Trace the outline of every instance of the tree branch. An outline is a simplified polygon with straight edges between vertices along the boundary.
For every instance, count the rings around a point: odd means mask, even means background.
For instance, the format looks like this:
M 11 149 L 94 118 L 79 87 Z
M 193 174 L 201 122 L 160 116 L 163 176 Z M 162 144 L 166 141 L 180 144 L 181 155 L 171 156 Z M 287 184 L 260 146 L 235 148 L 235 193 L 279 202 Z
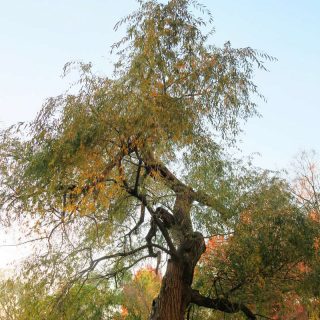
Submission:
M 221 202 L 214 198 L 201 191 L 196 191 L 192 190 L 191 197 L 192 197 L 194 201 L 196 201 L 201 204 L 209 207 L 213 209 L 219 213 L 220 214 L 225 215 L 227 212 L 226 208 L 225 208 Z
M 156 236 L 157 228 L 157 226 L 154 220 L 155 219 L 151 219 L 150 223 L 150 227 L 149 231 L 146 236 L 145 238 L 147 243 L 149 255 L 153 257 L 154 257 L 158 256 L 154 253 L 152 245 L 152 238 Z
M 145 206 L 143 203 L 141 206 L 140 216 L 138 221 L 134 227 L 125 235 L 130 237 L 132 233 L 136 232 L 143 223 L 144 222 L 145 214 Z
M 155 160 L 151 152 L 149 152 L 144 156 L 143 161 L 144 161 L 146 170 L 150 176 L 154 176 L 155 172 L 159 174 L 164 179 L 164 183 L 172 190 L 176 193 L 179 193 L 188 191 L 189 192 L 193 190 L 188 186 L 182 182 L 164 165 L 160 162 Z
M 143 160 L 147 171 L 150 176 L 153 176 L 155 172 L 159 173 L 167 187 L 168 187 L 176 193 L 180 193 L 183 192 L 189 194 L 192 200 L 196 201 L 203 205 L 210 207 L 215 210 L 221 214 L 226 214 L 226 208 L 217 200 L 203 192 L 194 190 L 189 186 L 185 184 L 176 177 L 165 165 L 158 161 L 156 161 L 151 153 L 148 153 Z
M 150 206 L 145 195 L 140 193 L 136 192 L 127 185 L 123 186 L 129 194 L 135 197 L 140 200 L 143 205 L 147 208 L 150 214 L 154 220 L 162 234 L 166 241 L 168 245 L 170 251 L 170 255 L 176 257 L 177 257 L 177 252 L 175 247 L 167 230 L 161 221 L 157 216 L 155 212 L 152 207 L 153 206 Z
M 213 299 L 203 296 L 196 290 L 192 290 L 191 295 L 191 303 L 193 303 L 199 306 L 221 311 L 227 313 L 234 313 L 241 312 L 250 320 L 257 320 L 256 316 L 248 307 L 243 304 L 239 303 L 234 303 L 224 298 L 217 298 Z

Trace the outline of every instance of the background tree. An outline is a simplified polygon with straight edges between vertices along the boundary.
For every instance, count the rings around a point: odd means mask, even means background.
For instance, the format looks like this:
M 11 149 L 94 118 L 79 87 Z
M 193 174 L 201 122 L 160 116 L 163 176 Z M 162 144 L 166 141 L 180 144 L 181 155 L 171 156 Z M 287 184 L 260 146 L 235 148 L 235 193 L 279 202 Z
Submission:
M 271 58 L 250 48 L 234 49 L 228 42 L 221 49 L 207 43 L 212 33 L 205 35 L 202 30 L 213 20 L 205 7 L 192 0 L 172 0 L 165 4 L 154 1 L 140 1 L 139 9 L 121 21 L 116 28 L 124 24 L 128 27 L 125 37 L 113 46 L 119 57 L 113 77 L 98 77 L 91 73 L 90 65 L 80 64 L 81 77 L 75 94 L 70 92 L 47 101 L 35 120 L 31 124 L 15 126 L 1 133 L 0 167 L 1 171 L 0 202 L 4 221 L 22 221 L 27 229 L 37 231 L 38 238 L 47 242 L 46 248 L 42 245 L 37 248 L 38 254 L 27 269 L 28 275 L 36 282 L 46 278 L 52 288 L 61 288 L 61 284 L 69 280 L 61 294 L 68 293 L 79 280 L 113 279 L 116 288 L 128 270 L 151 258 L 159 262 L 168 259 L 159 295 L 153 302 L 150 319 L 183 319 L 189 305 L 193 304 L 233 314 L 241 312 L 249 319 L 256 319 L 255 311 L 249 307 L 256 302 L 244 299 L 244 295 L 225 295 L 220 293 L 215 297 L 202 295 L 208 293 L 204 288 L 200 293 L 193 285 L 195 267 L 205 249 L 205 237 L 221 232 L 241 234 L 242 254 L 248 254 L 257 237 L 251 227 L 241 223 L 240 217 L 248 212 L 259 222 L 261 212 L 280 214 L 280 223 L 285 212 L 292 210 L 294 216 L 296 208 L 283 187 L 278 187 L 278 200 L 266 207 L 262 206 L 264 192 L 269 192 L 261 178 L 236 170 L 237 165 L 225 159 L 219 141 L 233 141 L 240 128 L 238 124 L 257 113 L 251 95 L 259 95 L 252 78 L 255 67 L 265 69 L 261 60 Z M 278 249 L 283 258 L 287 253 L 288 247 L 281 242 Z M 265 233 L 258 243 L 258 250 L 269 241 Z M 233 266 L 224 265 L 230 270 L 242 260 L 234 254 Z M 205 18 L 194 16 L 189 6 L 200 11 Z M 231 251 L 238 254 L 236 243 L 230 240 Z M 230 289 L 241 278 L 224 284 Z M 278 185 L 270 181 L 270 190 Z M 255 261 L 245 266 L 254 268 Z M 290 235 L 282 241 L 291 240 Z M 295 219 L 293 226 L 300 221 Z
M 264 178 L 252 191 L 245 196 L 250 198 L 247 208 L 243 211 L 235 225 L 232 234 L 218 239 L 214 238 L 209 242 L 209 246 L 200 263 L 195 284 L 202 291 L 212 297 L 225 297 L 234 301 L 241 301 L 246 304 L 254 307 L 256 313 L 272 318 L 279 315 L 281 319 L 292 319 L 304 305 L 306 305 L 318 295 L 310 292 L 309 283 L 311 274 L 316 270 L 314 264 L 318 259 L 318 253 L 313 244 L 319 233 L 319 227 L 309 218 L 300 211 L 294 200 L 294 196 L 290 191 L 289 185 L 278 179 Z M 315 286 L 319 287 L 319 282 L 315 282 Z
M 159 292 L 161 284 L 161 277 L 154 269 L 150 267 L 146 267 L 141 269 L 137 271 L 132 280 L 127 282 L 124 286 L 122 290 L 122 298 L 123 296 L 122 305 L 126 313 L 125 320 L 147 320 L 151 312 L 152 302 Z
M 302 152 L 296 157 L 292 167 L 293 167 L 294 177 L 293 175 L 292 191 L 295 196 L 300 204 L 313 220 L 319 221 L 320 207 L 320 179 L 319 158 L 318 154 L 314 151 L 307 151 Z
M 51 320 L 108 320 L 115 319 L 119 313 L 118 310 L 121 303 L 121 297 L 120 293 L 105 286 L 105 283 L 75 283 L 69 291 L 65 298 L 61 300 L 61 289 L 57 288 L 56 290 L 48 286 L 46 282 L 39 283 L 31 281 L 26 282 L 19 279 L 12 278 L 4 280 L 0 283 L 0 304 L 1 308 L 0 317 L 1 320 L 27 320 L 31 319 L 38 320 L 42 320 L 46 319 Z

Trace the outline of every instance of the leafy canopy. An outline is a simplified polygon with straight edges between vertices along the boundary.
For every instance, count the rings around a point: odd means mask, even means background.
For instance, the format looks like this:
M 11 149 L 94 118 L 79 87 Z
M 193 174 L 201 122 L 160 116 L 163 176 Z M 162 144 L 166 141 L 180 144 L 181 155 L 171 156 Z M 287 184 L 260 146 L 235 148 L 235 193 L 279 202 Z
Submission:
M 67 216 L 75 211 L 87 214 L 96 210 L 105 212 L 109 208 L 110 200 L 120 198 L 123 192 L 117 183 L 125 178 L 130 181 L 137 166 L 128 166 L 126 172 L 120 172 L 115 163 L 123 158 L 133 156 L 133 150 L 142 155 L 152 151 L 157 159 L 174 161 L 180 149 L 195 152 L 200 148 L 209 148 L 217 134 L 232 137 L 239 129 L 239 121 L 256 114 L 255 103 L 251 101 L 250 94 L 258 92 L 252 80 L 254 64 L 263 67 L 259 59 L 259 54 L 250 48 L 233 49 L 228 42 L 222 49 L 207 44 L 209 35 L 203 35 L 201 30 L 205 23 L 203 19 L 194 16 L 188 9 L 191 4 L 208 16 L 211 24 L 211 15 L 195 1 L 176 0 L 163 4 L 152 1 L 141 1 L 139 10 L 121 21 L 117 27 L 126 22 L 127 30 L 126 36 L 114 46 L 119 56 L 113 77 L 100 78 L 91 73 L 90 65 L 80 64 L 81 76 L 78 93 L 62 95 L 48 100 L 35 120 L 26 126 L 10 129 L 2 133 L 1 164 L 1 202 L 5 210 L 13 210 L 15 214 L 25 212 L 44 215 L 53 210 L 64 211 Z M 63 196 L 67 193 L 77 201 L 65 201 Z M 26 137 L 21 139 L 21 133 Z

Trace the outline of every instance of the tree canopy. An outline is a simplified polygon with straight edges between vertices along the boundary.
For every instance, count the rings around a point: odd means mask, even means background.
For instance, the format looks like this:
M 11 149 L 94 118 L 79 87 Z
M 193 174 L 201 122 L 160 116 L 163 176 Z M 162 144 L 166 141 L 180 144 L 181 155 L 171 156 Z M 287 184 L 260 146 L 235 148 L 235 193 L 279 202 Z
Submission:
M 183 319 L 190 305 L 196 305 L 231 314 L 240 312 L 249 319 L 256 319 L 259 312 L 269 312 L 267 305 L 279 303 L 285 293 L 300 290 L 296 280 L 309 278 L 310 273 L 301 269 L 310 267 L 317 254 L 313 247 L 318 229 L 296 200 L 287 183 L 273 174 L 249 167 L 228 157 L 223 146 L 234 142 L 243 122 L 251 116 L 257 115 L 256 97 L 261 97 L 252 79 L 256 68 L 265 69 L 264 62 L 273 58 L 250 48 L 233 48 L 228 41 L 221 49 L 209 43 L 212 39 L 212 32 L 204 33 L 212 24 L 211 13 L 195 0 L 172 0 L 165 4 L 154 1 L 139 1 L 139 9 L 119 22 L 116 27 L 126 26 L 126 35 L 112 47 L 118 57 L 113 76 L 99 77 L 92 73 L 90 64 L 79 64 L 80 78 L 74 89 L 55 98 L 48 99 L 34 121 L 9 128 L 1 133 L 0 158 L 0 202 L 3 222 L 21 221 L 25 229 L 42 241 L 35 255 L 25 266 L 26 276 L 33 283 L 45 282 L 51 289 L 60 293 L 58 299 L 69 299 L 83 280 L 95 283 L 100 301 L 101 282 L 116 289 L 131 269 L 138 268 L 143 261 L 153 262 L 157 269 L 167 267 L 159 294 L 152 304 L 150 319 Z M 224 237 L 219 249 L 210 251 L 199 261 L 205 251 L 206 239 L 220 234 Z M 76 310 L 65 319 L 75 319 Z M 65 72 L 69 70 L 74 64 L 66 64 Z M 102 312 L 95 319 L 105 319 Z M 95 300 L 93 307 L 100 306 Z

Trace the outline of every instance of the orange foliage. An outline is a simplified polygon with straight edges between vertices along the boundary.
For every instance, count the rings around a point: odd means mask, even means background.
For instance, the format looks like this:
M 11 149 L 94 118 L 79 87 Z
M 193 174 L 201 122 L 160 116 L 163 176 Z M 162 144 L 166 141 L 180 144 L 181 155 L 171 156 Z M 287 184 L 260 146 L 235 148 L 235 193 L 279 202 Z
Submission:
M 280 308 L 281 307 L 277 306 L 274 307 L 275 313 L 272 317 L 273 320 L 293 320 L 291 319 L 300 320 L 308 320 L 308 314 L 299 297 L 297 294 L 291 294 L 286 297 L 285 301 L 284 310 L 286 310 L 286 314 L 281 314 Z
M 152 300 L 158 295 L 160 289 L 161 283 L 161 275 L 156 273 L 156 270 L 150 266 L 139 269 L 134 275 L 132 281 L 126 285 L 123 289 L 124 299 L 122 308 L 123 312 L 122 314 L 124 319 L 128 318 L 129 316 L 133 316 L 143 320 L 147 319 L 151 311 Z
M 250 224 L 252 221 L 251 212 L 249 211 L 243 211 L 245 212 L 241 213 L 240 218 L 241 222 L 244 224 Z
M 122 306 L 121 307 L 121 316 L 125 319 L 128 315 L 128 309 L 126 307 Z
M 225 255 L 225 251 L 222 247 L 223 245 L 227 243 L 228 239 L 225 236 L 221 235 L 215 235 L 217 236 L 212 236 L 208 241 L 206 245 L 206 250 L 201 257 L 201 258 L 200 262 L 204 262 L 206 264 L 210 263 L 209 262 L 211 256 L 212 258 L 212 255 L 216 256 L 218 254 L 223 256 L 223 259 L 226 259 Z
M 156 280 L 157 280 L 161 281 L 162 277 L 160 271 L 159 273 L 159 270 L 157 274 L 156 269 L 149 265 L 148 265 L 144 268 L 142 268 L 137 271 L 134 276 L 134 281 L 139 281 L 139 280 L 147 275 L 152 278 Z
M 309 219 L 315 222 L 320 222 L 320 216 L 318 211 L 314 210 L 313 210 L 309 213 L 308 217 L 311 218 Z
M 299 272 L 304 273 L 309 273 L 311 271 L 310 267 L 308 267 L 305 263 L 301 262 L 300 261 L 297 265 L 297 270 L 298 268 Z

